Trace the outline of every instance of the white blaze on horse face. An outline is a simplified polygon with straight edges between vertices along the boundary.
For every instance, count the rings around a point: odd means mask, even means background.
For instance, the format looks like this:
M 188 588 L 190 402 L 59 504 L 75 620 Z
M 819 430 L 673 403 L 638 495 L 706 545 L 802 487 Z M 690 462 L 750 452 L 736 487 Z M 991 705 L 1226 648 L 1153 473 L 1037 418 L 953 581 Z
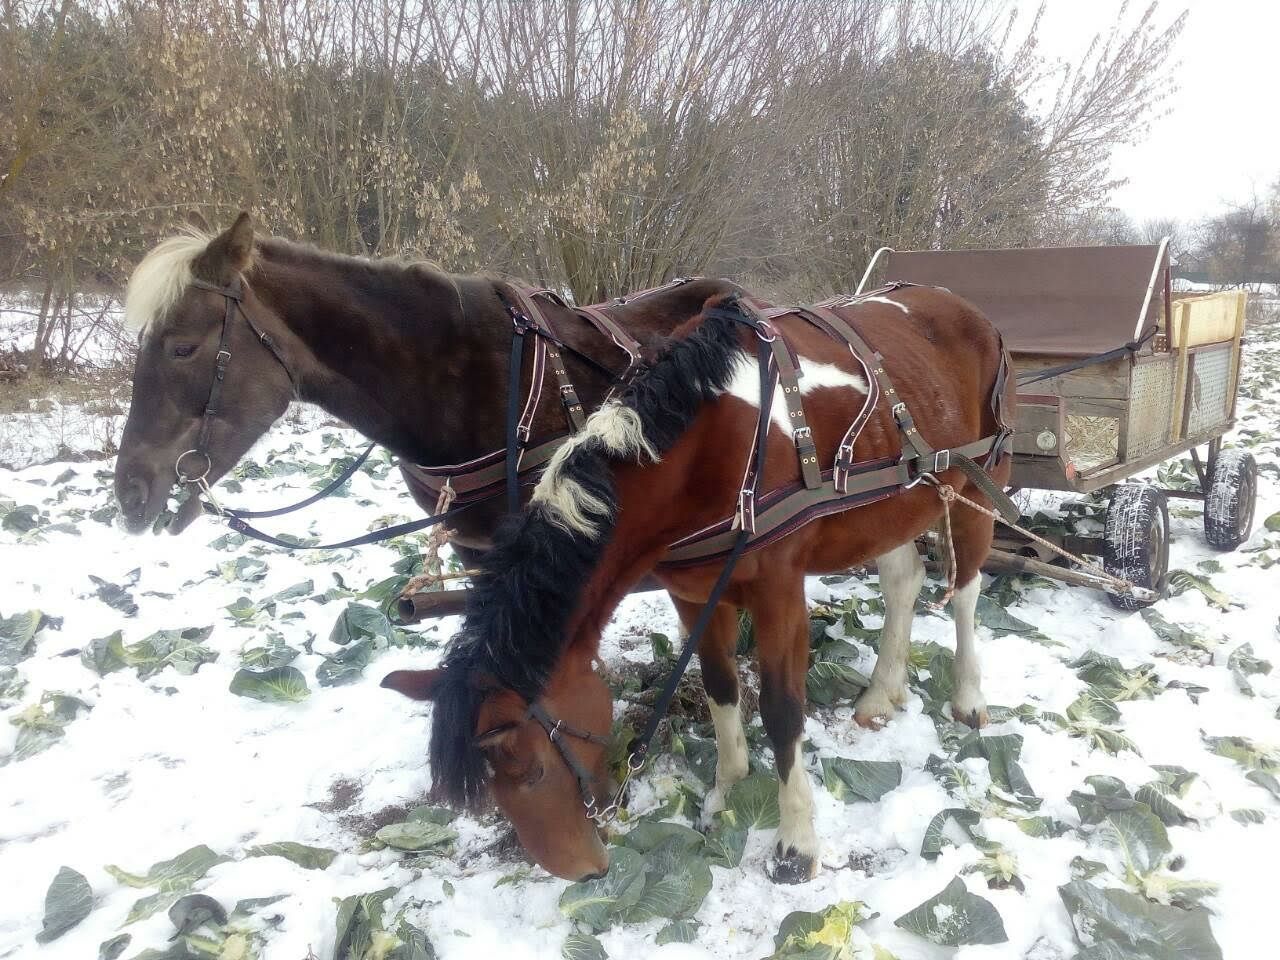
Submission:
M 798 380 L 802 397 L 818 389 L 851 389 L 865 396 L 868 390 L 867 382 L 861 375 L 849 372 L 835 365 L 811 360 L 801 357 L 800 362 L 801 375 Z M 760 402 L 760 377 L 757 357 L 743 353 L 736 362 L 730 382 L 725 391 L 758 409 Z M 790 422 L 781 384 L 776 385 L 770 413 L 771 421 L 779 427 L 790 437 L 793 433 L 793 428 Z
M 780 822 L 776 837 L 777 846 L 782 854 L 787 855 L 791 849 L 802 856 L 813 858 L 816 865 L 819 849 L 814 824 L 814 812 L 812 791 L 809 774 L 806 769 L 799 738 L 794 746 L 793 761 L 786 780 L 780 782 L 778 798 L 779 802 Z
M 605 502 L 587 492 L 581 485 L 566 474 L 565 466 L 572 453 L 589 440 L 598 441 L 611 455 L 640 462 L 645 459 L 655 462 L 659 459 L 658 452 L 644 435 L 643 426 L 638 412 L 615 401 L 604 405 L 589 417 L 582 431 L 565 442 L 553 455 L 533 494 L 532 503 L 542 505 L 551 522 L 573 533 L 593 538 L 599 531 L 589 514 L 604 515 L 608 512 Z

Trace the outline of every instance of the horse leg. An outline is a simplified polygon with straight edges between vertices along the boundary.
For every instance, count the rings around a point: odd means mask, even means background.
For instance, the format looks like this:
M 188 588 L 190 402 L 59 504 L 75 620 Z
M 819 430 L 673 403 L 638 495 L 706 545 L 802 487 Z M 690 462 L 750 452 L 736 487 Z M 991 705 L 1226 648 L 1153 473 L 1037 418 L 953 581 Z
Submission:
M 810 778 L 804 766 L 801 748 L 806 694 L 805 687 L 808 659 L 807 611 L 801 578 L 788 587 L 780 588 L 776 581 L 754 592 L 748 607 L 755 622 L 761 672 L 760 712 L 773 747 L 779 779 L 780 824 L 776 836 L 776 861 L 770 871 L 770 878 L 779 883 L 802 883 L 814 877 L 820 855 L 813 820 L 813 802 Z
M 994 533 L 994 520 L 961 505 L 954 505 L 951 512 L 952 534 L 956 559 L 956 590 L 951 602 L 956 631 L 956 650 L 953 671 L 952 715 L 955 720 L 980 729 L 988 723 L 987 705 L 981 687 L 980 667 L 975 638 L 975 611 L 981 588 L 980 568 L 989 553 Z M 976 489 L 963 490 L 964 495 L 975 500 L 984 500 Z
M 714 815 L 725 808 L 724 798 L 732 785 L 745 777 L 748 771 L 747 745 L 741 717 L 736 654 L 738 631 L 737 610 L 729 604 L 719 604 L 716 609 L 706 631 L 699 643 L 698 652 L 703 684 L 715 730 L 717 749 L 716 782 L 704 801 L 702 811 L 703 823 L 709 823 Z M 701 605 L 672 598 L 686 632 L 691 628 L 701 609 Z
M 914 542 L 910 541 L 878 557 L 876 562 L 885 603 L 885 617 L 880 636 L 879 649 L 869 688 L 861 694 L 855 704 L 855 721 L 862 727 L 880 727 L 906 699 L 906 673 L 915 603 L 925 578 L 925 569 Z

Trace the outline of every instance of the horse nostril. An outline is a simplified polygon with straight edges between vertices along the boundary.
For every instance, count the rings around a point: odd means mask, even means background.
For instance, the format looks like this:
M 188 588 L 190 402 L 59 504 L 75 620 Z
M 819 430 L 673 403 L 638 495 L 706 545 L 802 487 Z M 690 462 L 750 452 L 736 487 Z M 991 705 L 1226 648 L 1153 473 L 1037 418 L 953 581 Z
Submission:
M 579 882 L 588 882 L 603 879 L 607 874 L 607 870 L 603 870 L 597 872 L 584 875 Z
M 128 480 L 120 494 L 120 504 L 126 514 L 136 514 L 140 513 L 145 504 L 147 493 L 147 485 L 140 477 L 133 477 Z

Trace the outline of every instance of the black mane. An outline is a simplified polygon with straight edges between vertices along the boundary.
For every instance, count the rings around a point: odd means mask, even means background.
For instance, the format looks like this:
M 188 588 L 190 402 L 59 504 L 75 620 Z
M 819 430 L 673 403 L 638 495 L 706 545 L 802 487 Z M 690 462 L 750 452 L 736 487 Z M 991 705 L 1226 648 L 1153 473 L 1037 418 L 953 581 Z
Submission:
M 499 525 L 492 548 L 482 559 L 468 594 L 464 625 L 452 641 L 443 663 L 445 672 L 435 689 L 429 756 L 435 794 L 455 806 L 477 807 L 483 798 L 486 773 L 482 755 L 472 744 L 476 712 L 486 693 L 496 686 L 509 688 L 531 703 L 541 695 L 564 649 L 568 621 L 614 530 L 615 502 L 609 452 L 598 438 L 589 436 L 568 455 L 559 474 L 607 506 L 606 512 L 592 515 L 599 534 L 593 537 L 566 530 L 542 504 L 535 504 Z M 650 370 L 629 386 L 618 401 L 638 414 L 646 439 L 659 454 L 667 452 L 693 421 L 703 405 L 723 392 L 743 351 L 740 325 L 728 317 L 712 314 L 683 339 L 668 341 Z M 736 298 L 715 298 L 707 304 L 731 305 Z

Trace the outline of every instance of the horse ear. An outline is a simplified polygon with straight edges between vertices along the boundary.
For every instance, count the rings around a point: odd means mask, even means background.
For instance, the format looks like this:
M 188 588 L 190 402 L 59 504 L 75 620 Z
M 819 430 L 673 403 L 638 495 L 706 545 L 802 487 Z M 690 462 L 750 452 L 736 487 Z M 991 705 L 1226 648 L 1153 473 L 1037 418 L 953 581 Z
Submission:
M 250 214 L 246 211 L 242 211 L 232 226 L 224 235 L 227 239 L 227 256 L 233 269 L 238 272 L 245 270 L 251 263 L 254 237 L 254 230 Z
M 391 672 L 384 677 L 380 685 L 384 688 L 393 689 L 412 699 L 419 700 L 432 700 L 435 688 L 444 671 L 439 669 L 417 671 L 401 670 Z
M 194 272 L 203 279 L 219 284 L 229 284 L 235 276 L 246 271 L 252 261 L 254 233 L 251 217 L 248 212 L 241 212 L 231 227 L 213 239 L 193 265 Z
M 198 210 L 192 209 L 187 214 L 185 219 L 188 225 L 206 234 L 212 233 L 212 228 Z

